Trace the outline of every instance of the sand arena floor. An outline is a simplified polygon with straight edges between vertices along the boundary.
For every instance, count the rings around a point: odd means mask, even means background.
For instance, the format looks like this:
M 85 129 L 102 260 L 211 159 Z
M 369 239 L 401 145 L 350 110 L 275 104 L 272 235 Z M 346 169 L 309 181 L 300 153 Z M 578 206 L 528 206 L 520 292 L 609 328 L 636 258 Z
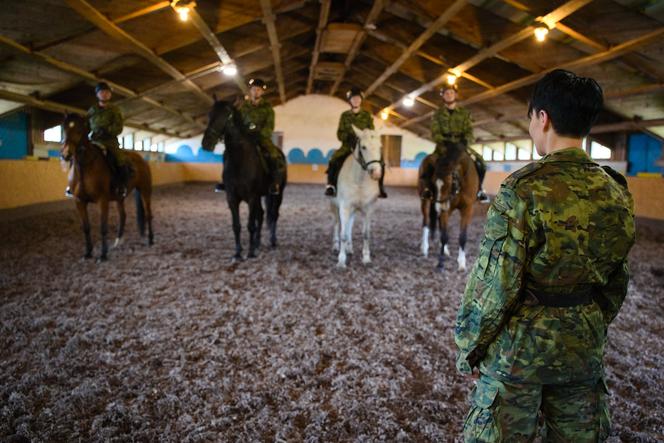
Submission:
M 84 244 L 72 202 L 72 209 L 0 223 L 0 441 L 23 434 L 34 441 L 455 441 L 460 430 L 472 381 L 458 374 L 454 366 L 455 349 L 452 335 L 455 315 L 467 275 L 456 271 L 454 260 L 444 275 L 434 273 L 435 256 L 425 259 L 419 256 L 419 203 L 412 189 L 389 189 L 390 199 L 379 202 L 373 230 L 373 265 L 360 265 L 360 229 L 356 229 L 356 253 L 348 270 L 337 270 L 331 248 L 331 217 L 320 186 L 288 186 L 279 229 L 280 247 L 274 251 L 263 249 L 258 259 L 231 264 L 233 244 L 229 213 L 223 195 L 212 193 L 209 183 L 159 188 L 154 199 L 156 245 L 148 249 L 137 236 L 131 201 L 125 244 L 111 252 L 108 263 L 81 260 Z M 664 441 L 664 307 L 664 237 L 642 231 L 631 255 L 633 275 L 625 305 L 610 331 L 606 360 L 614 428 L 612 441 Z M 476 258 L 484 219 L 480 213 L 469 229 L 468 263 Z M 457 228 L 453 222 L 451 250 L 457 254 Z M 93 233 L 98 242 L 98 219 L 95 213 Z

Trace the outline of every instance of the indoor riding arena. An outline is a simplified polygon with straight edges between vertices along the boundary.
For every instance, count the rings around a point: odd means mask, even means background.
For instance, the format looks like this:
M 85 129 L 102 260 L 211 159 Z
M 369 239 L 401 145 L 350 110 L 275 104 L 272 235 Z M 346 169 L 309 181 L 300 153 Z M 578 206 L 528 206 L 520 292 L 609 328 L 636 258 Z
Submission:
M 499 428 L 495 406 L 503 392 L 494 395 L 479 418 L 470 418 L 479 401 L 476 391 L 485 376 L 457 370 L 459 320 L 466 289 L 492 257 L 490 221 L 504 205 L 498 192 L 552 155 L 534 143 L 539 112 L 529 112 L 538 82 L 557 68 L 595 79 L 603 91 L 603 103 L 588 135 L 579 142 L 593 168 L 606 167 L 613 187 L 626 186 L 634 202 L 635 241 L 628 254 L 629 280 L 623 305 L 606 333 L 601 384 L 611 415 L 610 434 L 592 441 L 664 442 L 664 52 L 664 2 L 635 0 L 172 0 L 23 0 L 3 3 L 0 18 L 0 442 L 418 442 L 517 441 L 504 437 L 470 439 L 464 429 L 481 422 L 485 429 Z M 471 167 L 450 172 L 451 196 L 443 200 L 448 178 L 437 178 L 429 190 L 421 175 L 428 158 L 458 132 L 437 122 L 442 116 L 469 115 L 460 143 Z M 537 441 L 564 441 L 550 434 L 545 408 L 533 412 Z M 327 169 L 347 146 L 335 186 L 327 187 Z M 423 208 L 431 209 L 434 230 L 423 230 Z M 470 203 L 453 210 L 471 182 Z M 548 312 L 590 308 L 542 306 Z M 379 198 L 382 169 L 387 198 Z M 447 256 L 441 245 L 447 219 Z M 491 202 L 480 201 L 483 189 Z

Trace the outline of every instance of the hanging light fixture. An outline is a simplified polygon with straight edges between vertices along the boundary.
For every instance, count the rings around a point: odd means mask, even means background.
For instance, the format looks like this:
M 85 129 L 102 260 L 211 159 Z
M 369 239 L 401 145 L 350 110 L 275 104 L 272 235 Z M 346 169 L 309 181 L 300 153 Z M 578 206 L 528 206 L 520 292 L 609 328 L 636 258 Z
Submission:
M 382 120 L 387 120 L 389 116 L 389 111 L 385 109 L 382 112 L 381 110 L 380 116 Z
M 231 63 L 221 66 L 221 70 L 225 76 L 227 76 L 231 77 L 236 75 L 237 73 L 237 68 L 235 64 Z
M 548 34 L 550 29 L 550 26 L 546 23 L 542 21 L 537 21 L 536 26 L 534 30 L 534 34 L 537 41 L 539 42 L 543 42 Z
M 448 73 L 447 78 L 446 80 L 448 85 L 453 85 L 456 83 L 458 76 L 452 73 Z
M 191 0 L 171 0 L 171 7 L 175 10 L 178 15 L 180 20 L 184 22 L 188 20 L 190 12 L 196 5 L 195 1 Z
M 414 97 L 409 95 L 403 99 L 403 105 L 407 107 L 411 107 L 413 106 L 415 102 L 415 98 Z

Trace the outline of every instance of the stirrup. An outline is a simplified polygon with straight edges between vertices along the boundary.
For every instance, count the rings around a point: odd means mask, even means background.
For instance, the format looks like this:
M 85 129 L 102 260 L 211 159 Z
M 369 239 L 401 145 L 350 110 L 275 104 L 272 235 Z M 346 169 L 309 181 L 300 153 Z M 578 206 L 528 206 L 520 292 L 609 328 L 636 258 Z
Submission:
M 271 195 L 279 195 L 281 192 L 279 184 L 273 184 L 275 185 L 271 185 L 269 191 Z
M 334 186 L 329 184 L 326 186 L 325 192 L 325 196 L 334 197 L 336 194 L 336 190 Z
M 480 203 L 485 204 L 486 204 L 490 203 L 490 199 L 483 190 L 480 190 L 477 195 L 477 199 Z
M 215 185 L 214 190 L 215 193 L 223 192 L 225 190 L 225 186 L 223 182 L 220 182 Z
M 71 191 L 71 189 L 68 185 L 65 190 L 64 194 L 66 198 L 73 198 L 74 196 Z
M 378 198 L 385 199 L 388 197 L 386 192 L 385 191 L 381 189 L 380 191 L 379 189 L 379 194 Z

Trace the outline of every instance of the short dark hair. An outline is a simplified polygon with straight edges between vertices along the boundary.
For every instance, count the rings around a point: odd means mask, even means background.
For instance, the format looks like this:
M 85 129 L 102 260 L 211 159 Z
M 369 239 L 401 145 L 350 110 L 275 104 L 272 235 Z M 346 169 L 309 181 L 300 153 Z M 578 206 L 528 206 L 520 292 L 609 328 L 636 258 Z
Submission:
M 603 93 L 601 87 L 594 79 L 586 77 L 580 77 L 569 71 L 558 69 L 547 74 L 536 83 L 529 105 L 528 114 L 529 118 L 533 111 L 537 112 L 543 110 L 547 112 L 556 133 L 563 136 L 578 137 L 585 137 L 589 132 L 603 106 Z

